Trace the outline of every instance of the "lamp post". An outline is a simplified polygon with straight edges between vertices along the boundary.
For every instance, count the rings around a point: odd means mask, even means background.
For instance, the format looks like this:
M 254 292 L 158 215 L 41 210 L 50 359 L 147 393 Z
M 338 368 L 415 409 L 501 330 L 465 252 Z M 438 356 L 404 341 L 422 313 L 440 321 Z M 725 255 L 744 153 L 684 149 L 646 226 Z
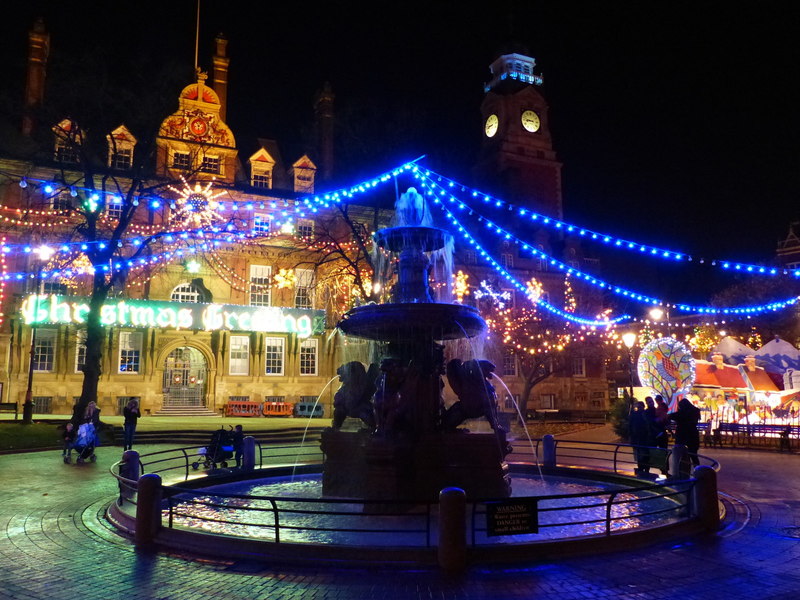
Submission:
M 36 292 L 34 304 L 33 317 L 31 323 L 31 339 L 29 365 L 26 394 L 23 406 L 23 423 L 31 424 L 33 415 L 32 388 L 34 368 L 34 361 L 36 345 L 36 323 L 38 316 L 39 299 L 43 291 L 43 283 L 41 275 L 42 268 L 52 256 L 55 252 L 55 250 L 45 245 L 41 245 L 32 251 L 38 257 L 39 263 L 36 270 L 36 283 L 35 288 Z
M 624 344 L 628 350 L 629 366 L 629 400 L 632 406 L 634 396 L 633 393 L 633 373 L 634 365 L 632 349 L 636 342 L 637 338 L 637 334 L 632 332 L 627 332 L 622 335 L 622 339 Z

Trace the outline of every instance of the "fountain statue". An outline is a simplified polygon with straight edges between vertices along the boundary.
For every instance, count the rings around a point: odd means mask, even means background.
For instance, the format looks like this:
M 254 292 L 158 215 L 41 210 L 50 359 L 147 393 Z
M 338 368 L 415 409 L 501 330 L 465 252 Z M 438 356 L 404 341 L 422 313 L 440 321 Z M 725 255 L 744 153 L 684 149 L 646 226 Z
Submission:
M 510 496 L 510 480 L 505 457 L 511 449 L 497 420 L 497 399 L 490 381 L 495 367 L 488 361 L 451 359 L 446 367 L 444 341 L 475 337 L 485 331 L 487 325 L 474 308 L 456 303 L 435 302 L 432 290 L 433 267 L 430 256 L 453 243 L 449 232 L 433 226 L 424 200 L 412 187 L 396 202 L 396 225 L 375 233 L 376 246 L 397 256 L 391 302 L 358 306 L 346 313 L 336 327 L 345 335 L 378 342 L 383 352 L 379 363 L 366 368 L 360 363 L 347 362 L 338 371 L 342 385 L 334 399 L 334 426 L 323 433 L 321 443 L 324 456 L 323 495 L 383 499 L 436 500 L 441 489 L 452 486 L 463 488 L 469 498 Z M 459 427 L 467 418 L 486 417 L 494 432 L 475 434 Z M 446 410 L 443 398 L 444 374 L 459 399 Z M 360 418 L 365 426 L 356 431 L 341 428 L 346 416 Z

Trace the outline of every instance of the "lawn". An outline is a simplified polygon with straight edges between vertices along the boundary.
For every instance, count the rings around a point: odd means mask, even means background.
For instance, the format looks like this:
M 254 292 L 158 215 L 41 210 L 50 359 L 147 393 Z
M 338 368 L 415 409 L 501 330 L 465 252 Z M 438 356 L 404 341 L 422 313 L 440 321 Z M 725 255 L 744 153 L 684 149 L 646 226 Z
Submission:
M 0 423 L 0 451 L 15 450 L 61 446 L 60 432 L 57 424 L 39 423 L 25 425 L 20 421 L 5 421 Z

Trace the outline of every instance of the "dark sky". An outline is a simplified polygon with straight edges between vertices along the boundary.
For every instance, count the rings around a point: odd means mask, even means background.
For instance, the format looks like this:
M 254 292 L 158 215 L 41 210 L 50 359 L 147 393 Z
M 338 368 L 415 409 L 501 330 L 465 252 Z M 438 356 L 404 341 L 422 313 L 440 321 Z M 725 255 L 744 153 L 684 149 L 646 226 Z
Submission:
M 798 215 L 800 106 L 797 39 L 800 11 L 777 2 L 741 4 L 728 2 L 492 2 L 470 7 L 467 2 L 269 2 L 259 3 L 204 0 L 201 15 L 200 63 L 209 69 L 213 35 L 222 31 L 228 36 L 231 64 L 228 119 L 241 146 L 260 136 L 273 136 L 288 145 L 311 119 L 312 98 L 324 80 L 332 82 L 338 112 L 367 105 L 386 112 L 385 148 L 376 151 L 382 160 L 365 168 L 380 170 L 395 160 L 426 154 L 429 167 L 465 180 L 482 133 L 479 106 L 493 53 L 511 37 L 529 48 L 544 76 L 555 147 L 563 164 L 565 218 L 602 231 L 703 256 L 757 262 L 771 260 L 778 239 Z M 2 59 L 17 68 L 24 62 L 25 34 L 35 15 L 43 15 L 52 34 L 52 54 L 89 46 L 109 55 L 154 51 L 185 60 L 189 74 L 194 58 L 195 0 L 141 1 L 129 2 L 16 2 L 0 24 Z M 6 76 L 7 87 L 21 86 L 13 67 Z

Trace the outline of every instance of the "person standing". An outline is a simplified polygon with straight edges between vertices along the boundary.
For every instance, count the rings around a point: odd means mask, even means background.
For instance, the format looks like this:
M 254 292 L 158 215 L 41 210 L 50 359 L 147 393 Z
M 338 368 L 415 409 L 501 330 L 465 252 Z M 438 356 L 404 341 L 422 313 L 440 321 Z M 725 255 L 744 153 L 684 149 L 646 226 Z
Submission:
M 692 463 L 695 467 L 699 465 L 699 458 L 697 454 L 699 450 L 700 442 L 700 437 L 697 425 L 701 417 L 701 413 L 700 409 L 696 407 L 686 398 L 682 398 L 678 403 L 678 410 L 669 414 L 670 419 L 676 424 L 675 431 L 675 443 L 686 446 Z
M 637 475 L 643 475 L 649 473 L 650 463 L 650 447 L 652 447 L 654 442 L 652 426 L 645 411 L 645 403 L 637 400 L 633 405 L 632 410 L 629 416 L 629 434 L 631 446 L 633 447 L 633 452 L 637 465 L 635 471 Z
M 236 468 L 241 468 L 242 464 L 243 450 L 243 438 L 244 438 L 242 425 L 236 425 L 232 435 L 232 440 L 235 456 Z
M 124 450 L 131 450 L 137 425 L 138 419 L 140 415 L 138 404 L 135 400 L 130 400 L 124 408 L 123 410 L 124 422 Z

